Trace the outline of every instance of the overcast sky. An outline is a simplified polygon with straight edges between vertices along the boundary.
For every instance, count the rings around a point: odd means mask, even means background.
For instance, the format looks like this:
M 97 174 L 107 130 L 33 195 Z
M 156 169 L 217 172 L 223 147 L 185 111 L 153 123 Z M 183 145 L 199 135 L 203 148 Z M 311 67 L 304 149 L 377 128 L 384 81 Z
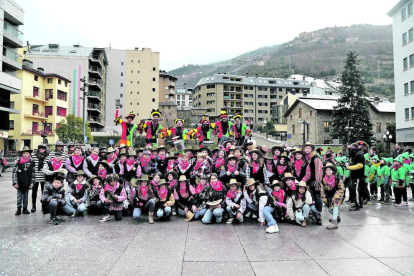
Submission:
M 250 1 L 211 0 L 207 1 L 195 0 L 159 1 L 133 1 L 119 0 L 115 1 L 79 0 L 15 0 L 25 11 L 25 25 L 21 27 L 24 34 L 24 41 L 30 41 L 31 45 L 55 43 L 66 46 L 78 43 L 83 46 L 108 47 L 119 49 L 149 48 L 160 53 L 160 69 L 171 70 L 190 63 L 203 64 L 229 59 L 260 47 L 288 42 L 303 31 L 312 31 L 328 27 L 368 23 L 366 24 L 387 25 L 393 21 L 386 14 L 399 0 L 378 1 L 374 0 L 330 0 L 264 1 L 260 0 Z

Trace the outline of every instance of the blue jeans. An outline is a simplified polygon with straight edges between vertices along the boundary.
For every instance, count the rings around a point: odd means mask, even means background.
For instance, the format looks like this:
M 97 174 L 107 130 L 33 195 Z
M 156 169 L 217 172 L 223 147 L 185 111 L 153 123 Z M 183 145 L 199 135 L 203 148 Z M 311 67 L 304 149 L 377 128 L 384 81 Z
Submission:
M 334 206 L 333 209 L 329 208 L 328 207 L 328 211 L 332 214 L 332 220 L 337 220 L 337 218 L 339 215 L 339 210 L 338 206 Z
M 213 214 L 216 219 L 216 223 L 221 223 L 222 218 L 224 211 L 224 209 L 222 208 L 216 208 L 213 210 L 212 210 L 209 208 L 208 208 L 202 219 L 202 222 L 205 224 L 210 224 L 212 220 Z
M 186 215 L 183 209 L 179 208 L 177 208 L 177 211 L 178 215 L 185 217 L 186 217 Z
M 275 219 L 273 218 L 272 213 L 274 212 L 274 208 L 269 206 L 265 206 L 263 210 L 263 213 L 266 219 L 268 226 L 273 226 L 277 224 Z
M 78 214 L 82 213 L 83 214 L 86 209 L 86 204 L 84 202 L 80 203 L 74 204 L 73 203 L 69 198 L 66 198 L 67 205 L 71 207 L 76 210 L 77 215 Z
M 310 206 L 306 204 L 304 205 L 303 205 L 302 209 L 302 213 L 296 213 L 295 211 L 295 216 L 296 220 L 301 221 L 299 222 L 305 221 L 303 220 L 309 216 L 310 208 Z
M 57 213 L 58 212 L 62 213 L 67 216 L 71 216 L 76 212 L 74 208 L 73 208 L 67 204 L 60 206 L 59 207 L 57 199 L 49 202 L 48 206 L 50 213 L 50 215 L 51 219 L 56 217 Z
M 194 218 L 195 220 L 199 219 L 199 218 L 204 216 L 207 211 L 207 209 L 205 208 L 201 210 L 196 212 Z
M 320 218 L 320 214 L 317 209 L 316 206 L 317 205 L 311 205 L 310 207 L 313 214 L 314 214 L 315 218 L 319 219 Z
M 28 204 L 28 199 L 29 189 L 24 189 L 18 188 L 17 191 L 17 208 L 20 209 L 21 209 L 23 205 L 23 208 L 27 208 Z
M 251 210 L 251 211 L 258 212 L 259 210 L 259 206 L 252 203 L 248 203 L 250 204 L 247 204 L 247 208 Z
M 134 219 L 138 219 L 140 217 L 142 209 L 147 210 L 150 212 L 154 212 L 155 204 L 155 203 L 154 199 L 149 199 L 145 204 L 145 205 L 139 208 L 134 208 L 133 213 L 133 217 Z
M 172 207 L 164 207 L 164 209 L 158 209 L 157 212 L 157 217 L 161 218 L 162 217 L 167 217 L 167 218 L 171 216 L 172 209 L 170 208 Z

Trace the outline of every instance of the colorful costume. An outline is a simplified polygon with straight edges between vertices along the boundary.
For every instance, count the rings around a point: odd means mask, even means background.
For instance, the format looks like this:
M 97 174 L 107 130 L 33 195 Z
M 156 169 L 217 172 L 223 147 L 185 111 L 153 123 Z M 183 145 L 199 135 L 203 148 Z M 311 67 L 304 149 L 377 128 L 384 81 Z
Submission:
M 158 120 L 152 120 L 154 121 L 141 122 L 140 126 L 139 131 L 145 131 L 146 133 L 145 139 L 147 146 L 149 145 L 156 149 L 157 145 L 157 139 L 160 133 L 161 131 L 162 133 L 163 128 L 158 122 Z M 152 117 L 157 116 L 158 118 L 162 115 L 160 111 L 158 110 L 153 109 L 151 113 Z
M 211 133 L 212 135 L 213 130 L 211 127 L 209 120 L 205 117 L 203 116 L 200 122 L 201 126 L 200 126 L 195 130 L 197 131 L 192 131 L 190 137 L 193 139 L 198 138 L 199 140 L 199 145 L 201 149 L 203 146 L 203 141 L 210 141 Z
M 228 115 L 225 110 L 222 110 L 220 115 L 219 116 L 219 121 L 215 123 L 216 134 L 218 138 L 221 138 L 223 136 L 230 137 L 232 130 L 233 123 L 228 121 L 224 122 L 223 120 L 224 118 L 228 118 Z
M 121 137 L 120 144 L 125 144 L 128 146 L 133 146 L 133 136 L 135 131 L 137 127 L 137 125 L 131 124 L 124 121 L 120 118 L 118 114 L 119 110 L 117 108 L 115 116 L 115 121 L 116 125 L 121 124 L 122 128 L 122 132 Z M 129 117 L 133 119 L 134 121 L 135 115 L 131 111 L 130 114 L 124 118 L 126 119 Z
M 251 136 L 251 130 L 244 124 L 240 123 L 240 125 L 237 124 L 237 122 L 233 124 L 231 128 L 231 132 L 236 140 L 238 141 L 243 137 L 246 135 L 249 136 Z M 233 116 L 233 118 L 235 121 L 238 117 L 241 121 L 242 118 L 242 115 L 238 113 L 235 114 L 237 115 Z
M 185 123 L 185 120 L 181 119 L 177 119 L 173 122 L 177 125 L 171 129 L 171 130 L 167 133 L 173 137 L 180 137 L 177 139 L 182 140 L 186 140 L 187 136 L 187 134 L 188 130 L 183 128 L 184 127 L 182 126 L 178 126 L 177 123 L 181 121 L 182 123 L 182 125 Z

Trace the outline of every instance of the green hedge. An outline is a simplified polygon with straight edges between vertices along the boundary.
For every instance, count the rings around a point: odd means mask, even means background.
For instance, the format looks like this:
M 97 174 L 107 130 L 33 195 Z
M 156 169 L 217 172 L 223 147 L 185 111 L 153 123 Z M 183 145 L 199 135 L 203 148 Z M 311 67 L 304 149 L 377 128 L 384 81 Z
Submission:
M 109 142 L 110 140 L 114 140 L 114 144 L 120 143 L 119 142 L 122 136 L 94 136 L 94 144 L 98 144 L 99 147 L 109 147 Z M 134 147 L 137 148 L 144 147 L 145 145 L 145 141 L 143 136 L 136 136 L 135 138 L 135 142 Z

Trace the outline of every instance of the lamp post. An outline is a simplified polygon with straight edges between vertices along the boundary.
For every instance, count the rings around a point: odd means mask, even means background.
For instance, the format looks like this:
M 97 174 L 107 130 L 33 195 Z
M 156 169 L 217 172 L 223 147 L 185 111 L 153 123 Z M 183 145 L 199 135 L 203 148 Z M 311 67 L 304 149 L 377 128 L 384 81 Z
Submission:
M 306 125 L 310 124 L 310 122 L 304 120 L 302 121 L 298 121 L 298 124 L 303 125 L 303 129 L 302 133 L 303 139 L 303 144 L 307 143 L 306 142 Z
M 46 126 L 50 126 L 48 127 L 52 126 L 46 122 L 48 121 L 44 121 L 42 120 L 41 122 L 43 126 L 43 134 L 40 136 L 43 138 L 43 142 L 42 143 L 46 145 L 48 144 L 48 140 L 46 139 L 47 135 L 46 130 L 45 131 Z
M 264 127 L 266 135 L 266 139 L 268 139 L 268 135 L 267 122 L 268 122 L 266 117 L 263 121 L 264 123 Z
M 385 134 L 383 136 L 384 141 L 387 143 L 387 149 L 389 155 L 390 153 L 390 142 L 391 142 L 393 137 L 391 133 L 390 135 L 390 132 L 387 130 Z
M 83 140 L 81 143 L 85 143 L 86 124 L 85 122 L 86 104 L 87 98 L 89 95 L 89 94 L 86 90 L 88 89 L 86 89 L 89 85 L 87 82 L 85 75 L 84 77 L 79 80 L 83 83 L 83 87 L 80 88 L 80 89 L 83 93 L 83 97 L 79 98 L 83 100 L 83 126 L 82 130 Z
M 350 120 L 348 120 L 348 124 L 345 128 L 345 129 L 347 132 L 347 145 L 351 144 L 350 143 L 350 133 L 354 128 L 355 127 L 350 126 Z

